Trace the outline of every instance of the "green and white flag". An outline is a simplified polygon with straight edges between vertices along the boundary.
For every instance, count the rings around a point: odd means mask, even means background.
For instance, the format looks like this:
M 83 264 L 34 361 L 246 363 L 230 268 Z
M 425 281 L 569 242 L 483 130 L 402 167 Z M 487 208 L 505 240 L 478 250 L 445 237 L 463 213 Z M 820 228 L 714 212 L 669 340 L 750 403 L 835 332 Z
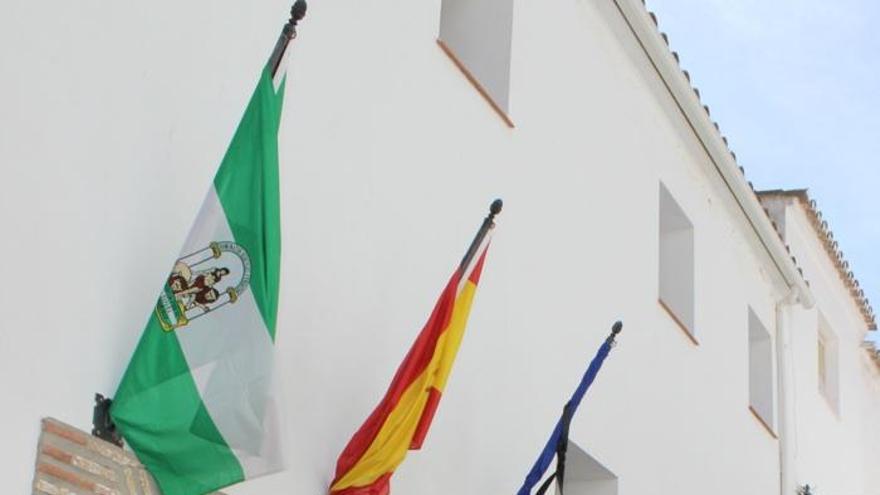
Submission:
M 183 248 L 173 267 L 113 400 L 111 416 L 129 445 L 156 479 L 164 495 L 199 495 L 257 476 L 277 471 L 282 467 L 277 413 L 273 393 L 274 344 L 278 300 L 280 245 L 278 156 L 278 134 L 284 90 L 283 67 L 273 79 L 268 66 L 262 75 Z

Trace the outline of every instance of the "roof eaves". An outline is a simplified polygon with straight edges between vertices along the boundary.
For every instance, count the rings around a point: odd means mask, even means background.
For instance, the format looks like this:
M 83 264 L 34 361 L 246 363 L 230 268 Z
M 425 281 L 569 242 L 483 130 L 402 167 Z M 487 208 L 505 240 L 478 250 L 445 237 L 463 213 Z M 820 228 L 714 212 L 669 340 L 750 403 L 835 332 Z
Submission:
M 861 314 L 864 321 L 869 330 L 877 330 L 878 327 L 873 309 L 870 303 L 842 252 L 827 221 L 822 219 L 822 213 L 818 208 L 816 201 L 810 198 L 807 189 L 782 190 L 778 189 L 758 192 L 759 197 L 765 197 L 780 196 L 794 198 L 800 203 L 806 212 L 811 224 L 831 262 L 835 265 L 836 270 Z
M 681 68 L 679 55 L 670 49 L 668 35 L 660 31 L 657 16 L 646 8 L 645 0 L 614 0 L 616 5 L 685 117 L 692 126 L 708 152 L 715 166 L 748 219 L 759 238 L 789 286 L 797 291 L 800 302 L 807 308 L 813 307 L 814 298 L 802 270 L 790 253 L 790 249 L 779 234 L 779 230 L 762 204 L 751 182 L 746 180 L 744 168 L 737 163 L 736 155 L 731 149 L 717 122 L 712 120 L 710 108 L 702 102 L 699 89 L 692 85 L 689 73 Z

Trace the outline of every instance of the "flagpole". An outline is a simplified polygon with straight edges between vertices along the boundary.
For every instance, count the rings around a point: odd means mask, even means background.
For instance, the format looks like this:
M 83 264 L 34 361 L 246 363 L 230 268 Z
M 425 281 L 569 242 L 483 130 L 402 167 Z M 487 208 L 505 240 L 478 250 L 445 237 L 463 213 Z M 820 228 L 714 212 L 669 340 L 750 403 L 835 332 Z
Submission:
M 577 408 L 599 371 L 604 361 L 616 343 L 615 339 L 621 333 L 623 326 L 622 321 L 616 321 L 612 326 L 611 332 L 591 362 L 579 385 L 572 396 L 563 408 L 563 412 L 539 457 L 527 475 L 524 483 L 516 495 L 530 495 L 532 488 L 538 484 L 552 461 L 554 454 L 557 460 L 557 470 L 548 477 L 539 487 L 535 495 L 545 495 L 555 479 L 558 488 L 557 493 L 562 495 L 565 475 L 565 467 L 570 423 Z
M 291 8 L 290 14 L 290 18 L 283 28 L 269 61 L 269 65 L 271 68 L 271 76 L 274 77 L 281 63 L 284 54 L 289 44 L 297 35 L 296 27 L 299 21 L 305 17 L 307 9 L 307 5 L 305 0 L 297 0 Z
M 500 199 L 495 199 L 490 206 L 490 212 L 484 220 L 461 262 L 459 269 L 465 269 L 471 262 L 476 253 L 489 231 L 495 226 L 494 219 L 502 210 L 504 202 Z

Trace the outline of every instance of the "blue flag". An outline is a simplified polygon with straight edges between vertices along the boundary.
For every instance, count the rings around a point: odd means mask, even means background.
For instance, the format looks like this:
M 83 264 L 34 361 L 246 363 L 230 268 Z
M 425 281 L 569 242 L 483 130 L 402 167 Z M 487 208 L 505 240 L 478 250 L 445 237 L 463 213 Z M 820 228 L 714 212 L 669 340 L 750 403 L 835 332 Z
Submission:
M 568 430 L 572 417 L 595 378 L 614 344 L 614 339 L 622 328 L 622 322 L 617 322 L 613 325 L 612 333 L 602 345 L 591 362 L 580 383 L 570 399 L 564 407 L 563 412 L 539 457 L 528 474 L 522 487 L 518 490 L 517 495 L 530 495 L 532 490 L 540 481 L 555 456 L 557 456 L 557 470 L 545 482 L 540 488 L 536 495 L 544 494 L 555 477 L 559 486 L 561 495 L 564 478 L 565 458 L 568 441 Z

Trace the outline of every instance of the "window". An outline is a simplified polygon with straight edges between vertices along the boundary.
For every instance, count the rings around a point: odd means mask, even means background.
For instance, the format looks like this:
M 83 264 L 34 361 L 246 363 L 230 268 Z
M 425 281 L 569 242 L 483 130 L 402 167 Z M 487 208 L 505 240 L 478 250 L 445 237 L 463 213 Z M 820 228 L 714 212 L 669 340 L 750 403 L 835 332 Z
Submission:
M 837 338 L 830 326 L 823 316 L 819 313 L 818 320 L 817 345 L 817 373 L 818 389 L 820 393 L 827 401 L 835 413 L 839 415 L 839 367 Z
M 677 323 L 695 343 L 694 320 L 694 236 L 693 225 L 665 186 L 661 182 L 660 187 L 659 212 L 659 302 L 670 314 Z
M 618 495 L 618 479 L 616 475 L 573 442 L 569 441 L 567 455 L 565 477 L 565 495 Z
M 769 431 L 773 434 L 774 417 L 773 368 L 772 342 L 769 333 L 753 310 L 749 307 L 748 314 L 749 352 L 749 405 L 750 409 Z
M 508 110 L 512 30 L 513 22 L 513 0 L 442 0 L 439 38 L 438 43 L 481 94 L 510 127 L 514 127 L 507 114 Z

